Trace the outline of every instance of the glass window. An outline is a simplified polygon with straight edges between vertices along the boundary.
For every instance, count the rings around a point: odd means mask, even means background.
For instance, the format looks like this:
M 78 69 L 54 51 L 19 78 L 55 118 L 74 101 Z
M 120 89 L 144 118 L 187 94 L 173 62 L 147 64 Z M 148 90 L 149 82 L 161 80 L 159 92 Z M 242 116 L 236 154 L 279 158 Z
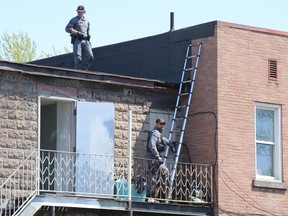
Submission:
M 257 174 L 267 176 L 273 176 L 273 147 L 272 145 L 258 144 L 257 145 Z
M 257 179 L 261 179 L 282 180 L 282 173 L 281 168 L 282 164 L 281 151 L 281 130 L 280 126 L 281 116 L 281 107 L 276 105 L 262 104 L 258 103 L 256 106 L 256 169 Z
M 79 192 L 103 194 L 113 194 L 113 179 L 114 157 L 114 104 L 110 103 L 83 102 L 79 101 L 77 103 L 76 148 L 76 152 L 81 153 L 77 155 L 76 164 L 76 173 L 75 177 L 76 185 L 75 191 Z
M 274 142 L 274 112 L 273 110 L 269 110 L 259 109 L 259 107 L 256 111 L 256 116 L 257 114 L 256 121 L 256 128 L 257 130 L 256 135 L 257 140 L 267 141 Z

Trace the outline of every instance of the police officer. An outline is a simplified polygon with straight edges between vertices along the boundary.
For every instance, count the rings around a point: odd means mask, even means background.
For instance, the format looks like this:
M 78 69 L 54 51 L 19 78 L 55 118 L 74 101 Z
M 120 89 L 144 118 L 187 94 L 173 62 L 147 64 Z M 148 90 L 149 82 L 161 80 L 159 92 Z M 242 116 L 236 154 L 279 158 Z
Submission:
M 168 169 L 163 163 L 163 159 L 161 154 L 165 151 L 166 146 L 169 142 L 167 138 L 163 137 L 162 138 L 162 133 L 166 124 L 165 120 L 163 119 L 157 119 L 156 124 L 153 130 L 149 133 L 147 141 L 147 149 L 146 158 L 150 159 L 154 159 L 148 161 L 148 178 L 147 183 L 148 181 L 148 186 L 147 190 L 149 198 L 154 198 L 158 196 L 159 187 L 162 185 L 158 182 L 160 182 L 160 178 L 166 178 L 161 180 L 161 182 L 167 182 L 167 178 L 169 173 Z M 148 199 L 149 202 L 154 202 L 154 199 Z M 160 177 L 159 173 L 161 173 Z M 163 183 L 162 186 L 163 188 Z
M 165 146 L 169 143 L 168 139 L 164 137 L 162 137 L 162 133 L 166 124 L 165 120 L 163 119 L 157 119 L 156 122 L 156 124 L 153 130 L 149 133 L 148 137 L 147 146 L 147 150 L 148 156 L 150 152 L 151 159 L 156 159 L 161 165 L 163 162 L 163 160 L 161 154 L 165 150 Z
M 85 11 L 86 13 L 84 6 L 80 4 L 77 8 L 77 16 L 73 17 L 66 26 L 65 31 L 70 34 L 71 38 L 71 42 L 73 45 L 73 50 L 75 69 L 88 70 L 89 67 L 94 58 L 90 41 L 90 24 L 88 20 L 84 17 Z

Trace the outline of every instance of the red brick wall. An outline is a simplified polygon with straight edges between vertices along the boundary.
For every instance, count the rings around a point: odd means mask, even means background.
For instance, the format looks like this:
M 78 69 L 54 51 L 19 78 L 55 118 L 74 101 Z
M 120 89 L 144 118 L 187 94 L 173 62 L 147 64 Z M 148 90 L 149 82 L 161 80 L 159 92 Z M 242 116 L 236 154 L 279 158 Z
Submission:
M 188 143 L 190 157 L 193 163 L 207 163 L 211 164 L 215 162 L 215 152 L 214 141 L 216 125 L 214 114 L 217 115 L 216 111 L 217 103 L 217 64 L 216 59 L 217 55 L 216 44 L 216 40 L 215 36 L 210 38 L 206 38 L 196 41 L 192 41 L 193 43 L 202 42 L 203 46 L 202 47 L 200 59 L 196 77 L 191 106 L 185 134 L 184 143 Z
M 204 43 L 196 80 L 190 113 L 198 113 L 189 117 L 185 133 L 184 143 L 188 144 L 191 161 L 195 163 L 215 163 L 215 146 L 218 151 L 218 162 L 215 172 L 215 188 L 214 192 L 219 201 L 215 203 L 214 215 L 246 215 L 250 214 L 269 215 L 288 215 L 288 209 L 287 205 L 288 197 L 286 190 L 254 187 L 252 181 L 256 178 L 255 155 L 255 102 L 276 104 L 282 106 L 282 141 L 283 163 L 283 182 L 287 182 L 288 165 L 284 162 L 288 161 L 288 129 L 288 111 L 287 107 L 288 95 L 288 37 L 280 33 L 273 34 L 266 30 L 218 22 L 215 28 L 215 36 L 210 38 L 202 38 L 197 41 Z M 268 81 L 268 59 L 277 59 L 278 81 Z M 217 116 L 218 126 L 216 145 L 214 142 L 215 128 L 214 112 Z
M 217 42 L 216 37 L 211 37 L 207 38 L 203 38 L 196 41 L 192 41 L 193 44 L 199 42 L 203 43 L 196 78 L 189 115 L 185 132 L 185 136 L 183 142 L 188 146 L 188 150 L 191 160 L 191 162 L 199 164 L 207 164 L 214 165 L 217 159 L 216 155 L 217 143 L 217 122 Z M 217 184 L 216 178 L 212 181 L 215 183 L 213 187 Z M 185 152 L 184 145 L 181 152 Z
M 255 102 L 261 102 L 282 105 L 282 135 L 283 157 L 283 174 L 284 182 L 286 182 L 288 168 L 285 162 L 288 158 L 288 148 L 287 143 L 288 133 L 287 129 L 288 123 L 288 111 L 287 107 L 288 91 L 288 37 L 274 34 L 268 34 L 264 32 L 238 28 L 223 24 L 217 25 L 217 55 L 218 59 L 217 63 L 218 89 L 217 93 L 218 117 L 218 160 L 219 170 L 218 181 L 219 213 L 230 212 L 243 214 L 278 215 L 288 215 L 288 209 L 287 204 L 288 198 L 286 190 L 262 188 L 255 188 L 252 183 L 255 178 Z M 278 82 L 273 82 L 268 80 L 268 59 L 277 59 L 279 77 Z

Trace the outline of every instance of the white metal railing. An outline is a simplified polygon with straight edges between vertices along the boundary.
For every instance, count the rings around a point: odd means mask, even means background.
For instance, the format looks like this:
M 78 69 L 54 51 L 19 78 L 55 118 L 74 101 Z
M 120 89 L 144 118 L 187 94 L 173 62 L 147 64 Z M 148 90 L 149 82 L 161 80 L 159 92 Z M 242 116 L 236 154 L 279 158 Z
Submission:
M 2 216 L 15 215 L 20 208 L 28 201 L 29 201 L 31 197 L 35 195 L 37 191 L 36 170 L 37 172 L 37 157 L 38 153 L 35 149 L 21 164 L 10 176 L 0 187 L 0 213 Z
M 213 203 L 213 171 L 211 165 L 206 165 L 186 163 L 178 163 L 177 169 L 175 173 L 175 178 L 172 184 L 172 190 L 169 191 L 169 179 L 173 165 L 171 161 L 166 162 L 167 169 L 157 165 L 151 160 L 133 157 L 131 170 L 130 170 L 132 182 L 131 186 L 131 190 L 128 194 L 128 158 L 89 154 L 58 151 L 41 150 L 39 151 L 33 151 L 0 187 L 0 195 L 1 206 L 0 210 L 2 215 L 14 215 L 34 196 L 40 194 L 45 195 L 51 194 L 56 194 L 60 196 L 79 196 L 116 199 L 121 200 L 128 200 L 128 195 L 130 192 L 132 201 L 146 202 L 152 197 L 154 201 L 165 201 L 169 192 L 173 194 L 169 202 L 185 204 L 197 203 L 208 204 Z M 151 169 L 155 169 L 156 175 L 151 174 Z

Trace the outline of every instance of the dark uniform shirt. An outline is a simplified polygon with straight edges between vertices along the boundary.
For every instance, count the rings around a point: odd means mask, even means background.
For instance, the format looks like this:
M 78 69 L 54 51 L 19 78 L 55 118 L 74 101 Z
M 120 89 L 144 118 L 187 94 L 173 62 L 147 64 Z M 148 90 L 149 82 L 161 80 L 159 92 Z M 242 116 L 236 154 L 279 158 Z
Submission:
M 157 146 L 161 143 L 164 142 L 164 144 L 168 144 L 168 139 L 164 137 L 162 137 L 162 132 L 159 131 L 161 130 L 155 127 L 149 134 L 147 144 L 147 148 L 148 158 L 150 152 L 150 158 L 154 158 L 159 156 L 162 153 L 158 150 Z
M 79 32 L 80 32 L 86 37 L 90 35 L 90 25 L 89 21 L 86 20 L 85 17 L 81 18 L 77 16 L 75 17 L 74 17 L 70 20 L 65 29 L 65 30 L 67 33 L 71 33 L 71 28 L 73 28 Z

